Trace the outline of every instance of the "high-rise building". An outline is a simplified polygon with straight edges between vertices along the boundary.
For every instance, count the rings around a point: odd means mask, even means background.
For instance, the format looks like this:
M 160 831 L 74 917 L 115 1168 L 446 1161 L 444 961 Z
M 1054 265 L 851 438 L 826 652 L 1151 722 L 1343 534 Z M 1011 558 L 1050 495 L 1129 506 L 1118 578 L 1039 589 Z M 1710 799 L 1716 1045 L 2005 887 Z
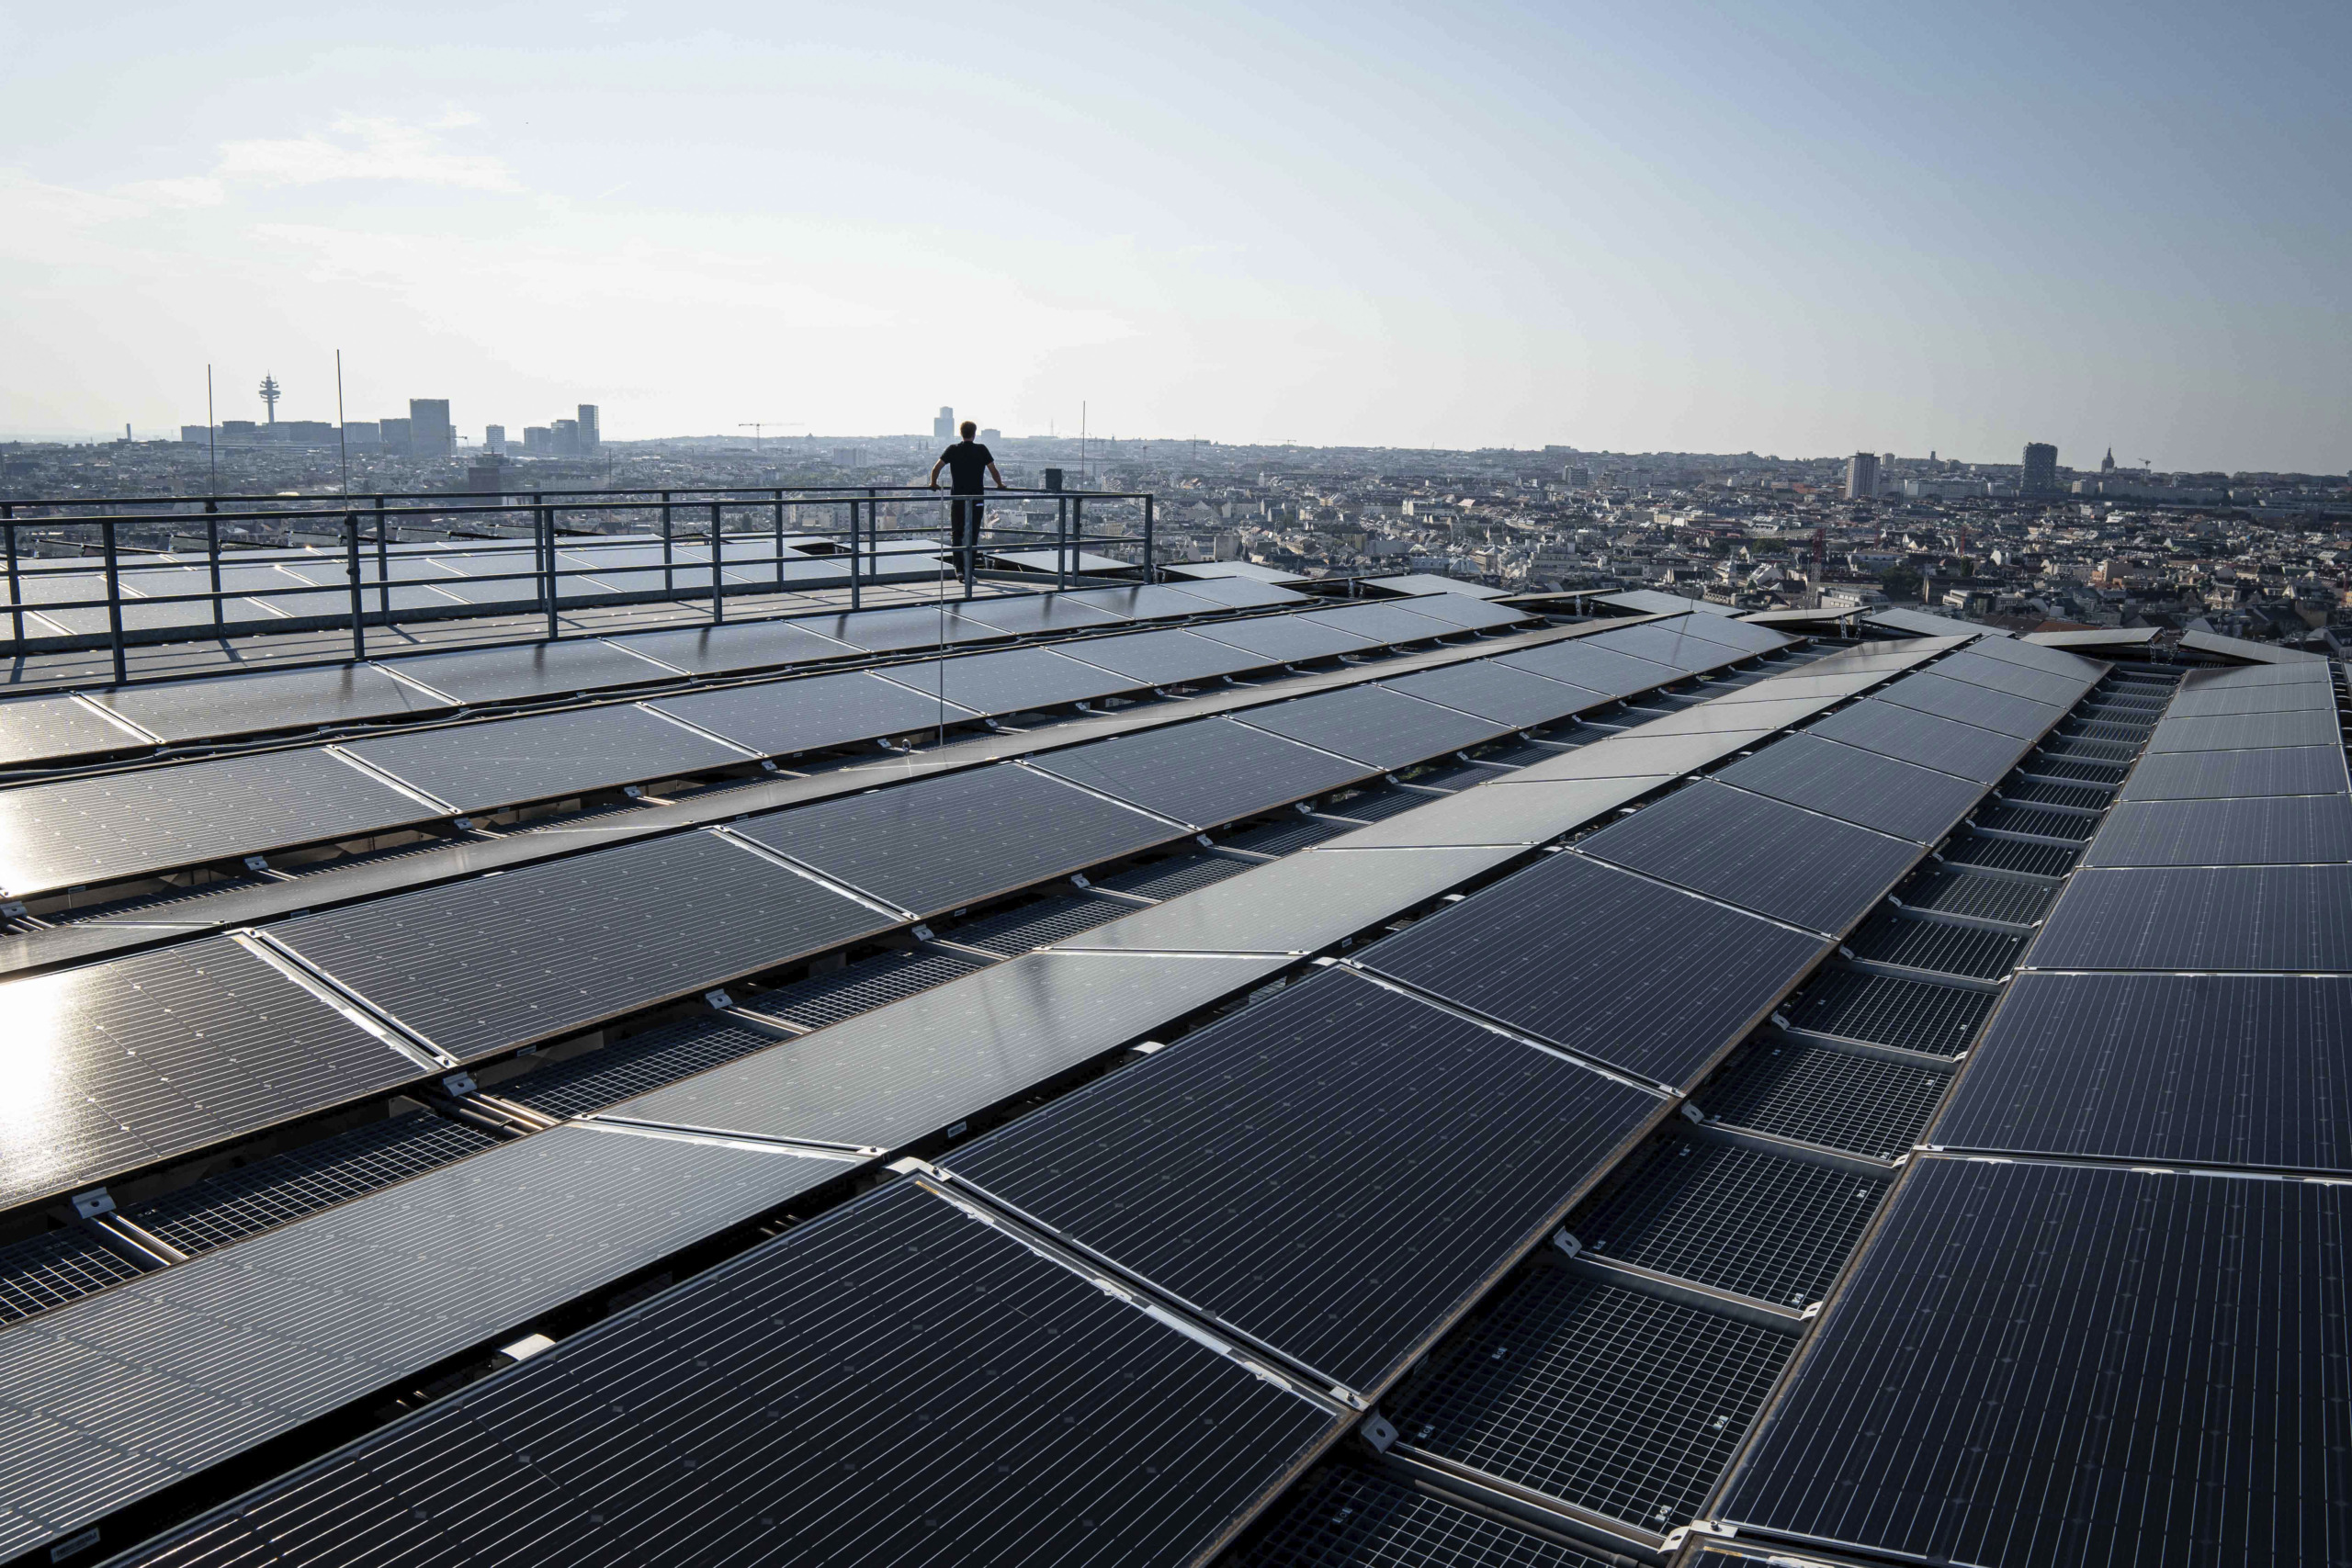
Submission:
M 933 439 L 951 441 L 955 439 L 955 421 L 953 409 L 949 406 L 942 406 L 933 423 Z
M 582 455 L 581 443 L 581 428 L 578 422 L 573 420 L 557 420 L 551 425 L 553 456 L 560 457 L 576 457 Z
M 408 455 L 413 449 L 413 431 L 411 419 L 383 419 L 379 422 L 381 446 L 387 453 Z
M 526 455 L 537 457 L 549 457 L 553 455 L 553 433 L 550 427 L 526 427 L 524 431 L 524 451 Z
M 2115 471 L 2116 466 L 2111 446 L 2107 450 L 2100 466 L 2100 473 L 2105 474 L 2109 474 Z
M 580 457 L 594 457 L 599 453 L 601 446 L 600 411 L 598 406 L 582 404 L 577 406 L 577 423 Z
M 506 449 L 506 439 L 504 426 L 498 424 L 490 424 L 485 427 L 484 446 L 486 454 L 493 456 L 503 456 Z
M 2023 449 L 2020 493 L 2026 495 L 2045 495 L 2056 493 L 2058 490 L 2057 468 L 2057 449 L 2053 444 L 2028 443 Z
M 990 428 L 985 428 L 980 431 L 978 438 L 983 444 L 990 444 L 1000 442 L 1002 438 L 1001 430 Z
M 1873 498 L 1879 494 L 1881 461 L 1877 455 L 1859 451 L 1849 458 L 1844 495 L 1848 500 Z
M 455 450 L 455 433 L 450 421 L 450 407 L 448 400 L 412 399 L 410 402 L 410 447 L 413 456 L 436 457 L 448 455 Z

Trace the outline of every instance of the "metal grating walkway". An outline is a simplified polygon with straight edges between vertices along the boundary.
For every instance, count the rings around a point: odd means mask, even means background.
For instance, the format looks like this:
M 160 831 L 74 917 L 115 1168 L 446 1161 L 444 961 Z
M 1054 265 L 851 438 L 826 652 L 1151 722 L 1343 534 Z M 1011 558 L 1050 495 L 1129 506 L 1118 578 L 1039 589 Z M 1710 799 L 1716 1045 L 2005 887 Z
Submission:
M 752 1010 L 812 1030 L 834 1023 L 959 977 L 983 966 L 979 962 L 933 951 L 880 953 L 746 998 L 745 1003 Z
M 1849 942 L 1850 950 L 1860 957 L 1914 969 L 1986 979 L 1997 978 L 2012 971 L 2028 939 L 2022 935 L 1946 922 L 1910 918 L 1883 907 L 1873 914 Z
M 1880 1158 L 1894 1158 L 1916 1145 L 1951 1081 L 1948 1072 L 1854 1055 L 1825 1046 L 1766 1038 L 1751 1043 L 1699 1092 L 1697 1103 L 1714 1121 L 1788 1138 Z
M 2089 783 L 2120 785 L 2129 773 L 2128 766 L 2113 763 L 2086 761 L 2052 755 L 2040 754 L 2030 758 L 2025 765 L 2029 771 L 2054 778 L 2080 780 Z
M 2095 818 L 2003 803 L 1993 806 L 1977 816 L 1977 825 L 1983 829 L 2082 842 L 2087 841 L 2098 825 Z
M 2113 801 L 2113 792 L 2089 787 L 2030 780 L 2018 783 L 2002 792 L 2005 799 L 2011 803 L 2023 806 L 2060 806 L 2096 810 L 2102 809 Z
M 1660 1142 L 1613 1192 L 1569 1221 L 1569 1230 L 1587 1249 L 1605 1257 L 1761 1300 L 1797 1307 L 1824 1296 L 1891 1183 L 1753 1150 L 1675 1136 Z
M 0 1247 L 0 1324 L 19 1320 L 140 1275 L 143 1270 L 84 1230 L 70 1229 L 48 1232 Z
M 594 1052 L 541 1067 L 526 1076 L 497 1086 L 499 1093 L 552 1116 L 585 1116 L 616 1103 L 776 1043 L 780 1036 L 751 1027 L 736 1019 L 715 1013 L 680 1021 Z
M 2055 844 L 2041 844 L 1963 833 L 1953 838 L 1940 852 L 1942 859 L 1955 863 L 2052 877 L 2064 876 L 2073 865 L 2080 851 Z
M 1231 858 L 1198 852 L 1154 862 L 1097 879 L 1099 886 L 1159 899 L 1172 898 L 1206 887 L 1249 869 L 1248 863 Z
M 1988 992 L 1833 969 L 1820 976 L 1787 1012 L 1792 1026 L 1826 1034 L 1948 1057 L 1965 1050 L 1997 998 Z
M 1652 1530 L 1668 1529 L 1693 1517 L 1743 1437 L 1795 1344 L 1793 1337 L 1758 1325 L 1604 1284 L 1557 1268 L 1537 1266 L 1506 1289 L 1478 1322 L 1433 1356 L 1424 1375 L 1386 1410 L 1406 1442 L 1546 1495 Z
M 1247 1542 L 1219 1562 L 1227 1568 L 1608 1568 L 1611 1562 L 1521 1532 L 1380 1474 L 1334 1463 L 1316 1472 L 1293 1489 Z
M 1897 890 L 1896 897 L 1908 907 L 2028 926 L 2041 920 L 2055 897 L 2055 887 L 2003 877 L 1974 875 L 1949 870 L 1927 869 Z
M 1121 900 L 1077 894 L 1034 899 L 955 925 L 936 928 L 939 935 L 947 940 L 1010 958 L 1083 932 L 1135 911 L 1138 907 Z
M 1358 829 L 1354 823 L 1293 814 L 1247 829 L 1219 841 L 1226 847 L 1272 856 L 1284 855 Z

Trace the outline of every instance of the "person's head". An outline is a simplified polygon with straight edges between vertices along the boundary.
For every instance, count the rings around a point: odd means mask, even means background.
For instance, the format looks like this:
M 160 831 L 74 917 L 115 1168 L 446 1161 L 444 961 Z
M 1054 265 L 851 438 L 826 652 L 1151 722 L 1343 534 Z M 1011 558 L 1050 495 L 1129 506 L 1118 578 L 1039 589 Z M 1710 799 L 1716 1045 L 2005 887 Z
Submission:
M 967 441 L 975 439 L 978 432 L 977 423 L 968 420 L 962 423 L 959 427 L 962 437 Z

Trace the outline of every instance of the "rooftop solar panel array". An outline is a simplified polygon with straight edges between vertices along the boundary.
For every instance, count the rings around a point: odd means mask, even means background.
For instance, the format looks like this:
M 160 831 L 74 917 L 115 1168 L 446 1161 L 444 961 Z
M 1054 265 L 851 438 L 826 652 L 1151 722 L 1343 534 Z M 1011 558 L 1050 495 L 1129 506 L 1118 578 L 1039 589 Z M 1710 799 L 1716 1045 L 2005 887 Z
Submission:
M 1058 944 L 1061 949 L 1177 953 L 1314 953 L 1437 897 L 1517 854 L 1519 844 L 1484 848 L 1430 848 L 1386 851 L 1321 848 L 1237 875 L 1183 899 L 1132 914 Z
M 1169 727 L 1038 755 L 1034 763 L 1038 769 L 1196 829 L 1217 825 L 1351 784 L 1382 770 L 1220 717 Z
M 1160 687 L 1207 681 L 1262 667 L 1266 660 L 1253 652 L 1188 631 L 1170 629 L 1081 639 L 1062 649 L 1067 655 L 1139 682 Z
M 1515 727 L 1534 727 L 1608 705 L 1610 699 L 1602 694 L 1507 666 L 1497 660 L 1483 660 L 1447 666 L 1384 682 L 1386 688 Z
M 1510 732 L 1511 726 L 1378 686 L 1357 686 L 1247 710 L 1241 723 L 1383 769 L 1395 769 L 1449 751 L 1464 750 Z
M 1623 1559 L 1605 1558 L 1551 1539 L 1536 1536 L 1379 1472 L 1334 1464 L 1315 1472 L 1272 1510 L 1265 1529 L 1229 1559 L 1238 1568 L 1611 1568 Z
M 1135 680 L 1043 648 L 1025 648 L 889 666 L 883 676 L 920 694 L 939 698 L 978 714 L 1005 715 L 1092 700 L 1136 689 Z
M 518 803 L 684 775 L 752 761 L 755 752 L 706 736 L 644 706 L 619 705 L 379 737 L 349 743 L 344 749 L 373 768 L 460 811 L 486 811 Z
M 1599 637 L 1588 637 L 1496 657 L 1495 663 L 1589 689 L 1607 697 L 1621 697 L 1673 682 L 1686 673 L 1681 668 L 1600 645 Z
M 1725 784 L 1919 843 L 1936 842 L 1984 796 L 1981 784 L 1844 745 L 1810 733 L 1792 736 L 1724 769 L 1714 775 Z
M 862 671 L 745 685 L 654 700 L 646 705 L 764 756 L 785 756 L 970 721 L 978 715 L 956 704 Z
M 2030 738 L 1991 730 L 1922 710 L 1875 698 L 1856 704 L 1810 727 L 1810 734 L 1989 785 L 2008 772 L 2030 746 Z

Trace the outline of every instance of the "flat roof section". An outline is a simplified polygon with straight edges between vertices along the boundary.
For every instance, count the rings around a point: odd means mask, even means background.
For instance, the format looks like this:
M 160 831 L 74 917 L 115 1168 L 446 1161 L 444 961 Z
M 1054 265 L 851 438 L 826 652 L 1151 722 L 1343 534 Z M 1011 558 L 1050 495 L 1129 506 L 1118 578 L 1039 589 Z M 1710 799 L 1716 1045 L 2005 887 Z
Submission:
M 865 671 L 849 671 L 757 683 L 650 700 L 646 705 L 724 738 L 760 755 L 780 757 L 969 722 L 980 716 L 950 702 L 944 709 L 938 700 Z
M 620 704 L 382 736 L 346 743 L 343 750 L 415 789 L 465 812 L 483 811 L 752 762 L 759 753 L 718 741 L 639 705 Z

